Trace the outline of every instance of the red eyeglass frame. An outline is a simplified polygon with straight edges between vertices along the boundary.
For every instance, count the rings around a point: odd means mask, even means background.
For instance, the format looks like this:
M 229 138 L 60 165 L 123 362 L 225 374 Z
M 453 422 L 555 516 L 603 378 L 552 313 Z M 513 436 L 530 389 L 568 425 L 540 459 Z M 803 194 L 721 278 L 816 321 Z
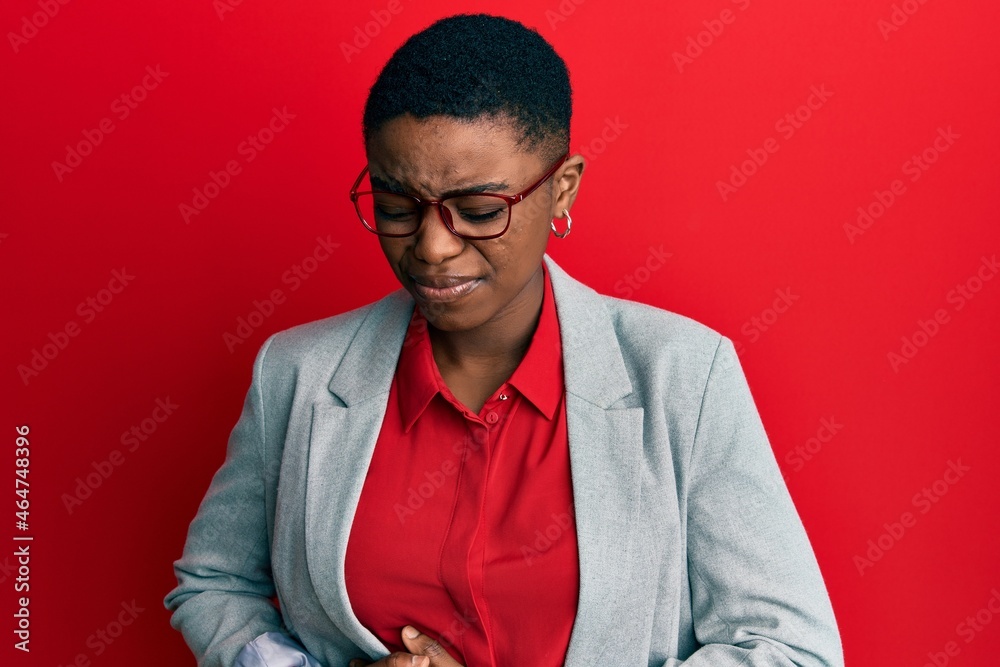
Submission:
M 509 228 L 512 217 L 512 209 L 513 205 L 522 201 L 552 176 L 555 172 L 568 158 L 571 153 L 566 153 L 554 163 L 540 179 L 523 191 L 513 195 L 508 195 L 496 193 L 457 193 L 441 200 L 423 199 L 414 195 L 378 190 L 356 191 L 368 170 L 367 163 L 350 189 L 350 197 L 359 218 L 367 230 L 380 236 L 391 237 L 404 237 L 411 236 L 418 231 L 422 220 L 412 232 L 402 234 L 381 232 L 371 227 L 362 214 L 358 201 L 358 195 L 369 194 L 386 194 L 403 197 L 413 200 L 420 209 L 426 206 L 436 206 L 441 218 L 451 233 L 463 239 L 478 240 L 492 239 L 504 235 Z M 462 234 L 455 230 L 450 211 L 443 205 L 443 201 L 464 196 L 489 196 L 501 199 L 507 203 L 508 215 L 507 222 L 503 230 L 496 234 L 485 236 L 474 236 Z

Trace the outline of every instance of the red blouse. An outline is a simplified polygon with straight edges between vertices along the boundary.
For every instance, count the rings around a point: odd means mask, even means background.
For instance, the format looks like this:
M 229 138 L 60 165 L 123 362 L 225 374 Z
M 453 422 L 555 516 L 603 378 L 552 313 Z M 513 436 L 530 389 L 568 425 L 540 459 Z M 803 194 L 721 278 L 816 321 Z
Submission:
M 399 633 L 408 623 L 436 639 L 465 667 L 499 667 L 528 664 L 539 667 L 562 665 L 576 613 L 579 581 L 577 543 L 573 507 L 559 326 L 548 272 L 543 263 L 545 286 L 540 317 L 529 348 L 517 369 L 476 414 L 459 402 L 443 381 L 432 353 L 426 320 L 415 306 L 390 391 L 388 405 L 350 533 L 345 564 L 347 587 L 353 612 L 391 650 L 406 651 Z

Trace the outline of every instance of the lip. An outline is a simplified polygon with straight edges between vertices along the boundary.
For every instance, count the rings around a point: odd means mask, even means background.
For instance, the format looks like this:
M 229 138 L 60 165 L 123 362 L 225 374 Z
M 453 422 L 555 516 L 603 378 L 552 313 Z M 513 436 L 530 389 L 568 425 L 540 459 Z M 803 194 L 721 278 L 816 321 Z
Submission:
M 483 281 L 479 278 L 456 276 L 423 277 L 410 275 L 413 281 L 415 290 L 420 297 L 427 301 L 446 302 L 454 301 L 463 297 L 475 289 Z

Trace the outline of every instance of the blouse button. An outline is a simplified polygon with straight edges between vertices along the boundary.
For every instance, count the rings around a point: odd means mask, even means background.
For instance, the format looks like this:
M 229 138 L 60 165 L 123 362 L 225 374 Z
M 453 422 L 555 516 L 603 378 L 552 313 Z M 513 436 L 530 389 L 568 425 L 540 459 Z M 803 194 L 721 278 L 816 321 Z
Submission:
M 508 398 L 508 397 L 505 393 L 501 393 L 499 396 L 499 399 L 502 400 L 507 400 Z
M 491 424 L 495 424 L 499 418 L 496 412 L 490 411 L 486 416 L 486 421 Z

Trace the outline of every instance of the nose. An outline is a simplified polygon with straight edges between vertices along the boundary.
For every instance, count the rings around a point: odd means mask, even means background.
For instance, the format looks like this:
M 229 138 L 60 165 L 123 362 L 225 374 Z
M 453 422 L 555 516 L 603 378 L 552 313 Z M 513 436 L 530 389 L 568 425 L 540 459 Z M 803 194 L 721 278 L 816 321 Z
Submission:
M 461 253 L 464 248 L 464 240 L 453 234 L 442 217 L 442 212 L 437 205 L 430 205 L 423 208 L 420 225 L 414 235 L 415 239 L 414 253 L 417 258 L 429 264 L 438 264 L 448 258 Z

